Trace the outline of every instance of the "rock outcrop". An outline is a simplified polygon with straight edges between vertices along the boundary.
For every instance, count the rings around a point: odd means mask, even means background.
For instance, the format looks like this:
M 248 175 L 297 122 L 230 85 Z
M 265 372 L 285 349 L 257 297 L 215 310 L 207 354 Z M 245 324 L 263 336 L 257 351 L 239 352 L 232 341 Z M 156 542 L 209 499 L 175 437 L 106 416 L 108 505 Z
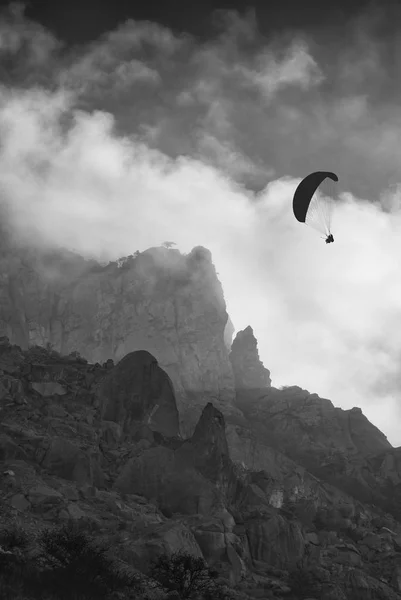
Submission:
M 11 341 L 25 349 L 31 344 L 44 346 L 49 342 L 55 350 L 67 354 L 76 350 L 89 361 L 102 363 L 109 359 L 117 361 L 132 351 L 146 350 L 154 356 L 173 381 L 180 416 L 181 432 L 184 436 L 191 434 L 204 406 L 210 401 L 221 408 L 231 405 L 234 399 L 234 381 L 227 348 L 230 330 L 222 288 L 213 265 L 210 252 L 202 247 L 195 248 L 187 255 L 183 255 L 177 250 L 158 247 L 104 266 L 70 253 L 36 251 L 4 247 L 2 251 L 2 271 L 0 279 L 0 335 L 7 335 Z
M 233 368 L 237 401 L 239 402 L 251 399 L 255 400 L 265 393 L 266 389 L 271 386 L 271 380 L 269 370 L 265 368 L 259 357 L 257 346 L 257 341 L 254 335 L 252 328 L 249 326 L 242 331 L 238 332 L 232 344 L 231 351 L 229 357 Z
M 179 436 L 179 418 L 173 386 L 169 376 L 159 367 L 155 358 L 148 351 L 136 351 L 125 356 L 109 373 L 102 383 L 98 392 L 102 420 L 111 421 L 116 423 L 125 437 L 133 438 L 136 433 L 136 425 L 145 423 L 150 430 L 158 432 L 168 437 Z
M 282 388 L 281 390 L 270 387 L 257 401 L 245 400 L 239 406 L 250 421 L 263 423 L 271 445 L 279 446 L 282 451 L 298 460 L 302 457 L 306 461 L 310 460 L 308 467 L 319 466 L 323 453 L 324 457 L 328 452 L 363 457 L 380 453 L 392 447 L 385 435 L 369 422 L 360 409 L 343 410 L 335 407 L 330 400 L 318 396 L 296 386 Z

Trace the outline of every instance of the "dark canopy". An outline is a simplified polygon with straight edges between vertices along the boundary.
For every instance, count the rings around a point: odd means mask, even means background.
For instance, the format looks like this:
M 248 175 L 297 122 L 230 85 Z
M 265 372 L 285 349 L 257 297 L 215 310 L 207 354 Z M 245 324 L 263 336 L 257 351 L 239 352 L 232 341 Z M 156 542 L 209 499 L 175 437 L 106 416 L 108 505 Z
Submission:
M 319 171 L 310 174 L 301 181 L 296 190 L 293 199 L 293 211 L 297 220 L 301 222 L 305 222 L 310 202 L 317 189 L 323 181 L 327 178 L 337 182 L 338 178 L 336 174 L 332 172 Z

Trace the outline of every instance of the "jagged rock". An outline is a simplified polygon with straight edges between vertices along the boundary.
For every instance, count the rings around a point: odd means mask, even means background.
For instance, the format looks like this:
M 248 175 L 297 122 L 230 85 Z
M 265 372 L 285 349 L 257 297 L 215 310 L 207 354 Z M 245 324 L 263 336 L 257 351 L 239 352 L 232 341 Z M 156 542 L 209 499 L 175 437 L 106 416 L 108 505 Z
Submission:
M 285 448 L 287 454 L 299 457 L 305 455 L 308 449 L 315 455 L 316 463 L 321 462 L 322 455 L 319 450 L 325 450 L 328 457 L 328 451 L 332 448 L 332 455 L 339 458 L 358 454 L 362 456 L 374 455 L 392 447 L 386 437 L 375 427 L 371 424 L 361 412 L 352 410 L 346 411 L 334 407 L 331 401 L 310 393 L 296 386 L 293 386 L 280 390 L 271 387 L 259 402 L 248 407 L 248 414 L 251 419 L 263 419 L 273 434 L 270 441 L 272 445 L 281 444 L 281 451 Z
M 158 365 L 157 360 L 147 351 L 137 351 L 126 355 L 103 382 L 99 390 L 100 407 L 102 418 L 107 421 L 113 421 L 120 425 L 123 432 L 129 436 L 134 433 L 136 423 L 144 423 L 152 430 L 171 437 L 177 435 L 179 430 L 179 420 L 174 391 L 170 378 Z
M 232 468 L 224 431 L 224 419 L 221 413 L 209 403 L 204 409 L 200 420 L 191 439 L 182 443 L 175 450 L 161 446 L 146 448 L 138 455 L 129 459 L 114 483 L 114 488 L 120 492 L 141 494 L 148 498 L 156 498 L 160 506 L 172 513 L 193 514 L 193 513 L 210 514 L 216 509 L 224 508 L 224 496 L 227 492 L 232 473 Z
M 271 380 L 269 370 L 265 368 L 259 357 L 257 346 L 257 341 L 250 326 L 248 326 L 245 330 L 238 332 L 232 344 L 231 352 L 229 356 L 233 368 L 237 398 L 240 402 L 244 394 L 247 398 L 250 396 L 257 398 L 265 393 L 265 389 L 271 386 Z
M 176 454 L 183 458 L 190 457 L 193 463 L 199 471 L 209 480 L 218 483 L 219 487 L 226 485 L 228 474 L 227 470 L 229 458 L 229 453 L 227 441 L 225 433 L 225 424 L 223 414 L 209 402 L 204 409 L 191 439 L 187 441 L 177 450 Z
M 166 371 L 172 380 L 176 393 L 183 435 L 191 435 L 204 405 L 211 400 L 221 407 L 232 402 L 235 396 L 233 375 L 224 338 L 224 333 L 228 318 L 222 289 L 208 250 L 201 247 L 194 248 L 186 257 L 177 250 L 160 247 L 151 248 L 134 257 L 104 266 L 67 252 L 16 249 L 12 247 L 2 249 L 11 256 L 3 263 L 9 277 L 4 277 L 0 286 L 0 331 L 7 332 L 11 341 L 26 349 L 30 343 L 42 346 L 49 342 L 56 351 L 66 354 L 76 351 L 88 360 L 104 364 L 109 358 L 118 361 L 132 351 L 146 350 L 156 357 L 160 366 Z M 0 370 L 3 363 L 0 355 Z

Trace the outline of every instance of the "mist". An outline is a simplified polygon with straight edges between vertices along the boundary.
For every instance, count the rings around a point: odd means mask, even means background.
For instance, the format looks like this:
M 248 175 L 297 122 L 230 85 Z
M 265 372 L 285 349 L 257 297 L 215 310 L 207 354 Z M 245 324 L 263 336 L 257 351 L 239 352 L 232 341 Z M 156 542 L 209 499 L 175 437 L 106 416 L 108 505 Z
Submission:
M 17 239 L 49 247 L 62 246 L 92 258 L 111 260 L 172 240 L 183 253 L 200 244 L 210 249 L 224 290 L 228 311 L 237 331 L 251 325 L 258 340 L 259 352 L 275 386 L 298 385 L 329 399 L 341 408 L 361 407 L 368 418 L 386 434 L 393 445 L 401 445 L 399 392 L 401 381 L 401 235 L 400 118 L 398 108 L 397 55 L 389 61 L 394 38 L 383 34 L 384 13 L 366 12 L 351 23 L 345 46 L 335 41 L 322 45 L 322 32 L 299 32 L 267 38 L 259 30 L 254 13 L 226 13 L 213 37 L 205 42 L 178 35 L 154 23 L 129 21 L 88 45 L 69 48 L 38 24 L 28 20 L 19 4 L 11 11 L 2 15 L 0 25 L 0 53 L 10 66 L 0 88 L 0 198 L 8 217 L 7 226 Z M 328 169 L 339 174 L 339 195 L 333 221 L 334 244 L 326 245 L 315 231 L 297 222 L 292 215 L 292 196 L 300 179 L 310 171 Z

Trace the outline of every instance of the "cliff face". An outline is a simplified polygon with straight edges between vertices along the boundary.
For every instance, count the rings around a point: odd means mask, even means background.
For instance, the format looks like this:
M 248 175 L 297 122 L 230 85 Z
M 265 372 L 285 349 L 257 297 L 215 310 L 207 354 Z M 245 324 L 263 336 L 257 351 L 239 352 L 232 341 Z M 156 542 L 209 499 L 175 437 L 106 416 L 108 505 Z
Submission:
M 7 335 L 11 341 L 26 349 L 29 344 L 45 345 L 49 342 L 57 350 L 65 354 L 75 350 L 92 362 L 102 362 L 109 358 L 118 360 L 131 351 L 145 350 L 154 355 L 173 382 L 180 415 L 182 434 L 189 435 L 192 431 L 204 405 L 209 401 L 221 408 L 230 406 L 234 398 L 234 381 L 227 348 L 227 315 L 223 293 L 208 250 L 198 247 L 185 257 L 176 250 L 161 248 L 152 248 L 142 253 L 103 267 L 93 261 L 86 261 L 76 255 L 3 250 L 0 284 L 0 334 Z
M 385 435 L 369 422 L 360 409 L 343 410 L 335 407 L 330 400 L 317 396 L 295 385 L 281 390 L 274 388 L 266 389 L 265 394 L 256 401 L 241 404 L 241 409 L 252 423 L 262 423 L 271 443 L 298 460 L 302 459 L 308 462 L 308 469 L 319 466 L 322 457 L 332 453 L 340 455 L 365 457 L 379 453 L 392 448 Z
M 399 518 L 401 514 L 398 505 L 400 494 L 400 470 L 397 449 L 392 448 L 385 435 L 364 416 L 360 408 L 345 410 L 335 407 L 330 400 L 322 398 L 295 385 L 278 389 L 271 387 L 269 373 L 259 359 L 256 340 L 250 327 L 239 333 L 233 343 L 230 358 L 233 368 L 236 385 L 236 407 L 243 413 L 242 423 L 229 423 L 226 428 L 231 457 L 247 468 L 263 470 L 278 481 L 288 478 L 301 489 L 311 489 L 310 475 L 317 476 L 363 502 L 375 503 Z M 301 475 L 294 462 L 307 470 Z
M 366 458 L 388 451 L 392 448 L 385 435 L 367 419 L 359 408 L 344 410 L 335 407 L 330 400 L 318 396 L 296 386 L 289 386 L 278 389 L 271 386 L 270 373 L 260 360 L 257 349 L 257 341 L 250 326 L 238 333 L 233 343 L 230 358 L 233 369 L 236 388 L 236 398 L 235 403 L 254 432 L 259 432 L 260 439 L 311 469 L 319 469 L 322 465 L 321 461 L 336 456 Z

